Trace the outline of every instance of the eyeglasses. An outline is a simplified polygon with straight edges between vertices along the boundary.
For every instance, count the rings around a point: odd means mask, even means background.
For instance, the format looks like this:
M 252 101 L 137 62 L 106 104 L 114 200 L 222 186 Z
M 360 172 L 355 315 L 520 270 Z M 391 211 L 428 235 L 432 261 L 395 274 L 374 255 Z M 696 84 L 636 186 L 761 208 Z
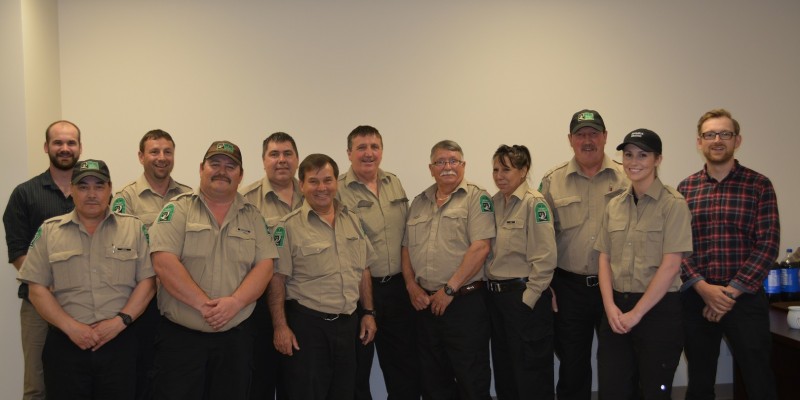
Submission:
M 431 165 L 441 168 L 445 166 L 445 165 L 449 165 L 453 168 L 457 167 L 464 164 L 464 161 L 455 159 L 451 159 L 449 160 L 440 160 L 434 161 Z
M 592 133 L 580 132 L 572 133 L 571 136 L 580 140 L 584 140 L 588 138 L 593 140 L 596 139 L 601 136 L 603 132 L 597 131 L 590 132 Z
M 717 135 L 722 140 L 729 140 L 738 134 L 728 131 L 717 132 L 711 131 L 707 131 L 709 132 L 704 132 L 699 135 L 705 140 L 715 140 Z

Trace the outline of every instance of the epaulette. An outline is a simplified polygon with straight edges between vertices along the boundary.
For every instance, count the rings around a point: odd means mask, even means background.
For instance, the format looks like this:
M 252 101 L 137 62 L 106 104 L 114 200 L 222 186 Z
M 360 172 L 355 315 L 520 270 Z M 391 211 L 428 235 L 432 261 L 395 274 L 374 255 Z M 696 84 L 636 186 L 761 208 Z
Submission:
M 569 161 L 565 161 L 552 168 L 549 170 L 544 174 L 542 179 L 544 179 L 548 177 L 553 174 L 557 170 L 565 168 L 569 163 Z

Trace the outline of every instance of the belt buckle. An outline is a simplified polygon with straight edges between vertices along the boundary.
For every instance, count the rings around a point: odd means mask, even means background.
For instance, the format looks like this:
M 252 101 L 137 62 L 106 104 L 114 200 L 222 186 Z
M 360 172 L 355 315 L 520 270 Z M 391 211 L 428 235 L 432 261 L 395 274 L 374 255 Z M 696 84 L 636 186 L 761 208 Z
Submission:
M 380 281 L 378 281 L 382 284 L 384 284 L 390 281 L 393 277 L 393 275 L 388 275 L 383 277 L 382 277 Z
M 501 284 L 498 282 L 488 281 L 487 284 L 489 291 L 494 292 L 501 292 Z
M 337 320 L 340 316 L 339 314 L 327 314 L 323 319 L 326 321 L 333 321 Z
M 588 276 L 585 278 L 586 282 L 586 286 L 589 287 L 595 287 L 599 285 L 599 280 L 597 276 Z

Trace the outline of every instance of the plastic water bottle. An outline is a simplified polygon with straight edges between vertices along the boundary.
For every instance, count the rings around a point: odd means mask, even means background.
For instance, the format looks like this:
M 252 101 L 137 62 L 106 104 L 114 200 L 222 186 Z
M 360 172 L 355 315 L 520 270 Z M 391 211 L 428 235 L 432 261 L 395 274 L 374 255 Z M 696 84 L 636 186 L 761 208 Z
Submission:
M 800 281 L 798 273 L 800 270 L 800 263 L 792 261 L 792 249 L 787 249 L 786 257 L 781 266 L 780 274 L 781 296 L 782 301 L 795 301 L 800 300 Z

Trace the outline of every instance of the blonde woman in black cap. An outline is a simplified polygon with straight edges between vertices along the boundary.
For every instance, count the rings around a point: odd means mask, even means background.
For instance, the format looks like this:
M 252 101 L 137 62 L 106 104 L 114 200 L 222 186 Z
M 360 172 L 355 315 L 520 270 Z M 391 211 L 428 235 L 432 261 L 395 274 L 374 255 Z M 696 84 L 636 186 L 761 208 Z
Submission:
M 674 188 L 663 185 L 657 175 L 657 169 L 662 160 L 662 144 L 658 135 L 649 129 L 638 129 L 629 133 L 616 150 L 623 150 L 623 169 L 632 185 L 608 203 L 594 248 L 600 252 L 599 265 L 599 281 L 605 312 L 599 333 L 598 364 L 599 389 L 601 398 L 621 399 L 670 399 L 673 379 L 682 350 L 681 306 L 678 291 L 681 283 L 679 277 L 681 259 L 692 252 L 690 221 L 691 215 L 684 199 Z

